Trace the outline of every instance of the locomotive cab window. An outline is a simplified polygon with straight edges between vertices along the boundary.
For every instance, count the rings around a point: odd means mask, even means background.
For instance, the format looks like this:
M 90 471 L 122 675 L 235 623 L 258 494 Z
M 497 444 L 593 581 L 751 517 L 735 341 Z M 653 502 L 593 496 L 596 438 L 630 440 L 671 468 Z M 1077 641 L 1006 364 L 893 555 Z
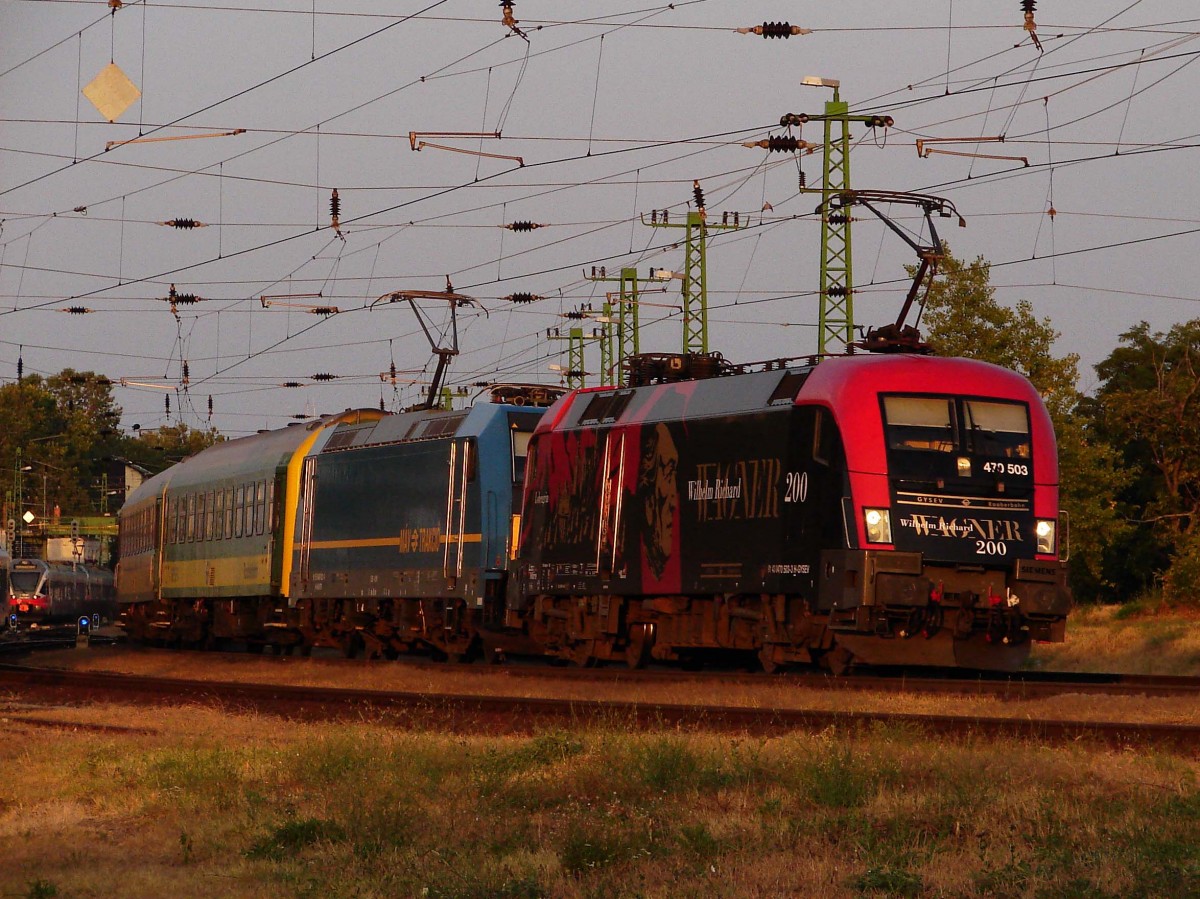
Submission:
M 34 593 L 39 585 L 41 578 L 41 571 L 25 571 L 15 570 L 10 573 L 10 580 L 11 588 L 14 592 L 27 593 Z
M 1027 407 L 1023 404 L 974 400 L 965 400 L 964 405 L 964 419 L 969 436 L 971 452 L 983 456 L 996 456 L 1010 458 L 1029 458 L 1031 453 L 1030 431 Z
M 950 453 L 955 451 L 956 443 L 952 400 L 948 398 L 900 396 L 885 396 L 883 401 L 886 435 L 889 449 L 911 449 Z
M 533 436 L 532 432 L 511 430 L 513 458 L 513 484 L 523 484 L 529 453 L 530 442 Z

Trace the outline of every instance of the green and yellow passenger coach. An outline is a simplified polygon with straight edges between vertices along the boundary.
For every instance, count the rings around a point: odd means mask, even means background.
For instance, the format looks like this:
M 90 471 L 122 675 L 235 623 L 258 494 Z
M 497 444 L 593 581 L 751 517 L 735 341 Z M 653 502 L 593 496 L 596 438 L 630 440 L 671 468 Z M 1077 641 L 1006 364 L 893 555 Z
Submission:
M 237 638 L 260 634 L 277 603 L 287 605 L 303 459 L 319 448 L 339 424 L 378 420 L 383 413 L 371 410 L 352 410 L 315 421 L 217 444 L 144 482 L 129 498 L 121 513 L 121 551 L 117 575 L 126 626 L 132 636 L 144 639 L 168 639 L 172 642 L 197 642 L 214 633 Z

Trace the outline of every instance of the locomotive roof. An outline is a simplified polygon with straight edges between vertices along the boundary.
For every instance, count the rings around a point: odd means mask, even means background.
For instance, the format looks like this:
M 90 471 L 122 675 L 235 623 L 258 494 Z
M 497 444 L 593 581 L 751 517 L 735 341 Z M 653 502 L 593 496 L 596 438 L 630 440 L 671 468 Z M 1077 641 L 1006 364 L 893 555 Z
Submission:
M 902 354 L 870 354 L 827 358 L 818 364 L 700 380 L 674 382 L 636 388 L 595 388 L 576 391 L 558 402 L 540 425 L 538 430 L 584 428 L 617 423 L 654 422 L 763 412 L 800 403 L 813 403 L 829 407 L 843 425 L 860 418 L 872 420 L 880 428 L 877 403 L 863 401 L 888 392 L 938 393 L 1014 399 L 1028 402 L 1039 423 L 1050 427 L 1036 390 L 1020 374 L 979 360 Z
M 872 354 L 826 358 L 817 365 L 698 380 L 673 382 L 637 388 L 597 388 L 580 390 L 563 397 L 541 421 L 537 431 L 587 429 L 614 425 L 692 420 L 705 417 L 769 413 L 801 404 L 828 407 L 841 429 L 849 467 L 859 471 L 885 472 L 887 468 L 878 395 L 896 392 L 1003 399 L 1028 403 L 1034 434 L 1034 466 L 1038 483 L 1057 483 L 1058 464 L 1052 424 L 1037 392 L 1024 377 L 1007 369 L 977 360 L 903 354 Z
M 508 412 L 522 412 L 528 414 L 541 414 L 544 410 L 536 407 L 482 402 L 464 410 L 423 410 L 387 415 L 376 421 L 359 424 L 347 423 L 341 424 L 321 449 L 322 453 L 336 452 L 347 449 L 461 436 L 479 436 L 498 415 Z

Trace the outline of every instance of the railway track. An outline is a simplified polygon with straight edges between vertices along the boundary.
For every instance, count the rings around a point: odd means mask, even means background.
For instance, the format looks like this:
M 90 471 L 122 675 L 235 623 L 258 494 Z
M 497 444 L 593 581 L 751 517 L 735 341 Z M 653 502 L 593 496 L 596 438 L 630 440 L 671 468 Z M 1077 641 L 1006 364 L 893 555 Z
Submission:
M 19 697 L 21 701 L 71 706 L 95 701 L 146 704 L 206 704 L 238 712 L 269 714 L 305 721 L 358 720 L 403 727 L 428 727 L 459 732 L 524 734 L 548 727 L 606 726 L 627 729 L 679 729 L 771 735 L 795 731 L 884 725 L 909 727 L 928 734 L 959 738 L 1015 738 L 1051 742 L 1093 741 L 1118 747 L 1155 746 L 1192 755 L 1200 752 L 1200 727 L 1190 725 L 1075 721 L 880 712 L 839 711 L 599 701 L 497 696 L 473 696 L 322 688 L 143 677 L 2 665 L 0 669 L 0 690 Z
M 309 658 L 309 663 L 332 668 L 362 669 L 363 665 L 403 665 L 417 670 L 446 671 L 482 678 L 506 677 L 614 684 L 706 684 L 783 685 L 798 688 L 858 692 L 866 691 L 978 696 L 1014 701 L 1069 694 L 1082 694 L 1168 697 L 1177 696 L 1200 696 L 1200 677 L 1059 672 L 990 672 L 955 669 L 863 669 L 836 676 L 824 671 L 788 671 L 771 675 L 728 668 L 690 672 L 679 668 L 656 668 L 633 670 L 619 666 L 586 668 L 557 666 L 538 662 L 497 665 L 455 665 L 411 656 L 394 661 L 351 659 L 332 656 Z M 254 656 L 256 663 L 285 667 L 295 663 L 290 657 Z M 229 659 L 246 658 L 235 654 L 225 654 Z
M 935 695 L 985 696 L 1004 701 L 1017 701 L 1072 694 L 1162 697 L 1200 697 L 1200 677 L 1066 672 L 994 672 L 953 669 L 861 669 L 838 677 L 823 671 L 789 671 L 772 675 L 731 669 L 692 671 L 659 668 L 632 670 L 617 666 L 590 668 L 563 667 L 539 663 L 494 665 L 454 665 L 413 656 L 394 661 L 352 659 L 331 656 L 307 658 L 306 663 L 323 667 L 361 670 L 366 665 L 392 666 L 402 665 L 414 670 L 447 671 L 488 679 L 503 677 L 613 684 L 693 684 L 700 688 L 707 684 L 781 685 L 803 689 L 856 692 L 899 692 Z M 0 638 L 0 657 L 12 657 L 75 646 L 74 630 L 60 634 L 49 634 L 14 641 Z M 252 658 L 256 665 L 279 665 L 282 669 L 295 664 L 294 658 L 183 650 L 160 650 L 176 657 L 189 654 L 215 660 L 224 659 L 231 663 Z M 91 644 L 105 648 L 119 642 L 111 636 L 92 635 Z M 137 653 L 155 653 L 160 651 L 139 646 Z

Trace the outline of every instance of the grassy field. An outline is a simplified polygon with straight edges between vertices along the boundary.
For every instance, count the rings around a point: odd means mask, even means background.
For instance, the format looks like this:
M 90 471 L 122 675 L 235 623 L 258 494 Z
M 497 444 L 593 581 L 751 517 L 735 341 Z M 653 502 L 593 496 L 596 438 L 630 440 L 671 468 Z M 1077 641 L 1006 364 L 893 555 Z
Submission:
M 909 727 L 846 728 L 772 738 L 731 737 L 670 731 L 629 734 L 614 726 L 541 732 L 529 737 L 479 737 L 388 729 L 377 724 L 304 725 L 205 708 L 132 709 L 115 705 L 34 710 L 10 695 L 0 710 L 0 896 L 11 897 L 581 897 L 1192 897 L 1200 894 L 1200 756 L 1114 750 L 1087 744 L 1053 747 L 1013 740 L 940 741 Z M 1196 620 L 1144 619 L 1101 610 L 1076 616 L 1067 646 L 1036 648 L 1044 667 L 1197 673 Z M 733 688 L 710 702 L 885 704 L 896 710 L 1195 721 L 1200 711 L 1173 700 L 1122 700 L 1082 697 L 1026 702 L 832 693 L 785 697 L 777 688 Z M 447 667 L 442 675 L 373 663 L 354 675 L 396 689 L 482 683 L 479 675 Z M 321 680 L 348 676 L 310 660 L 242 659 L 235 661 L 241 679 Z M 152 654 L 140 661 L 183 677 L 215 665 L 211 654 Z M 72 666 L 122 669 L 139 661 L 91 650 L 70 655 Z M 131 726 L 151 732 L 99 733 L 72 728 L 70 722 Z M 491 678 L 507 692 L 534 691 L 527 678 Z M 672 693 L 643 700 L 682 701 Z
M 522 739 L 396 732 L 371 726 L 303 726 L 203 709 L 139 710 L 135 724 L 156 734 L 100 735 L 4 722 L 0 795 L 0 894 L 11 896 L 681 897 L 738 896 L 1194 896 L 1200 893 L 1200 762 L 1165 754 L 1119 753 L 1085 745 L 1051 748 L 1017 742 L 937 743 L 910 729 L 883 728 L 750 739 L 676 733 L 627 734 L 603 728 L 581 732 L 547 731 Z M 70 710 L 76 719 L 115 722 L 132 714 L 118 707 Z
M 1166 611 L 1144 603 L 1124 606 L 1079 606 L 1068 621 L 1067 643 L 1035 646 L 1032 666 L 1049 670 L 1200 676 L 1200 611 Z

